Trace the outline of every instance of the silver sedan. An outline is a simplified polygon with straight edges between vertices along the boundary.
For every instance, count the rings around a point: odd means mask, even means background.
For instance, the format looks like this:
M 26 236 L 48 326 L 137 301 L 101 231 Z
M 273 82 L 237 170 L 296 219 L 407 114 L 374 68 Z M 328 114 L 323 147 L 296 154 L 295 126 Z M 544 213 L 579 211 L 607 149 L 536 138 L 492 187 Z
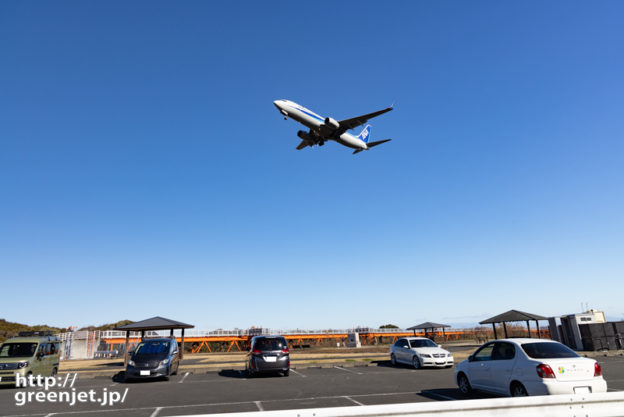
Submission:
M 396 365 L 400 363 L 411 365 L 416 369 L 427 366 L 438 367 L 452 367 L 454 363 L 452 354 L 428 338 L 420 337 L 409 337 L 402 338 L 392 345 L 390 349 L 391 364 Z

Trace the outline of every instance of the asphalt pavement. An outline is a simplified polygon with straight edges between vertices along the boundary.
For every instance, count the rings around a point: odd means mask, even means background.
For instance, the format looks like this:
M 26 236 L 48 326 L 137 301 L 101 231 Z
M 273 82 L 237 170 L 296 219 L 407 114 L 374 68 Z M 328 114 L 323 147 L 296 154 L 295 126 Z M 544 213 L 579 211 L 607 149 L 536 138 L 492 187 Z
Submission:
M 48 389 L 40 388 L 0 388 L 0 416 L 14 415 L 25 416 L 49 416 L 52 412 L 56 416 L 111 416 L 114 411 L 124 416 L 155 417 L 196 414 L 325 407 L 461 400 L 465 399 L 488 398 L 492 396 L 480 393 L 467 398 L 459 392 L 454 382 L 453 369 L 423 369 L 415 370 L 408 367 L 391 367 L 387 360 L 366 366 L 293 369 L 289 377 L 268 375 L 249 379 L 240 370 L 223 370 L 219 372 L 181 373 L 166 381 L 125 382 L 102 377 L 86 379 L 78 376 L 71 387 L 72 377 L 57 383 L 65 382 L 65 386 Z M 624 357 L 606 357 L 600 359 L 610 391 L 624 391 Z M 60 397 L 60 392 L 91 395 L 87 402 L 78 402 L 73 405 L 51 401 L 49 396 L 39 402 L 36 396 L 43 398 L 53 393 Z M 90 402 L 91 398 L 95 399 L 110 398 L 111 394 L 119 401 L 113 405 Z

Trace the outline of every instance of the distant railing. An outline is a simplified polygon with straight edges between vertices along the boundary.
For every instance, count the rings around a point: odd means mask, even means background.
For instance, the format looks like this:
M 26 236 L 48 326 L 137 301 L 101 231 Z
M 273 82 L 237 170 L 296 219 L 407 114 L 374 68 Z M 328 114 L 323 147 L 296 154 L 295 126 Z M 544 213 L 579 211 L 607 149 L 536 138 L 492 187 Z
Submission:
M 287 335 L 324 335 L 358 333 L 362 334 L 371 333 L 396 334 L 401 333 L 414 333 L 410 330 L 397 328 L 385 328 L 381 329 L 377 328 L 359 327 L 361 328 L 337 329 L 279 329 L 257 328 L 245 329 L 223 330 L 221 329 L 212 331 L 185 329 L 185 337 L 245 337 L 263 334 Z M 126 331 L 110 330 L 105 331 L 100 331 L 100 338 L 106 339 L 121 338 L 126 338 Z M 144 334 L 151 337 L 156 336 L 168 337 L 171 332 L 168 330 L 161 330 L 157 331 L 148 331 Z M 447 332 L 459 332 L 472 333 L 475 329 L 448 329 Z M 129 336 L 132 338 L 140 337 L 140 332 L 130 332 Z M 423 333 L 423 331 L 417 331 L 417 333 Z

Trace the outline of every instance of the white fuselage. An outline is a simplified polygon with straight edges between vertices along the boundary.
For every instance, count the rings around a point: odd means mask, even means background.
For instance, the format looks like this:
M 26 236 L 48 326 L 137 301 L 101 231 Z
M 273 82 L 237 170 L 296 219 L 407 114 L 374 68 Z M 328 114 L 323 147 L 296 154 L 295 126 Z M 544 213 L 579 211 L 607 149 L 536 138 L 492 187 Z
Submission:
M 368 148 L 365 142 L 358 138 L 346 132 L 337 137 L 323 135 L 323 127 L 326 126 L 326 119 L 306 108 L 294 102 L 287 100 L 277 100 L 273 103 L 285 117 L 289 117 L 298 122 L 304 125 L 317 134 L 323 141 L 333 140 L 345 146 L 355 149 L 366 150 Z

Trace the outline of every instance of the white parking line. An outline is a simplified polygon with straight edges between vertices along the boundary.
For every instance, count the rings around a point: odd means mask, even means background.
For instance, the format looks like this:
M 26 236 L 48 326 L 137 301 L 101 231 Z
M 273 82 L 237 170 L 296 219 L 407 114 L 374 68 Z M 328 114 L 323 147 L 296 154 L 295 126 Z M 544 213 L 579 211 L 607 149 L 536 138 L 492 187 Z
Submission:
M 260 401 L 254 401 L 254 402 L 258 408 L 260 412 L 261 411 L 264 411 L 264 408 L 262 406 Z
M 343 396 L 343 398 L 347 399 L 360 406 L 364 406 L 364 404 L 360 402 L 355 400 L 352 398 L 348 396 Z
M 183 383 L 184 379 L 189 375 L 189 372 L 186 372 L 182 378 L 181 377 L 180 381 L 177 382 L 179 383 Z
M 290 371 L 304 378 L 308 377 L 307 376 L 298 372 L 293 369 L 290 369 Z
M 55 415 L 86 415 L 94 413 L 102 413 L 113 412 L 120 413 L 141 410 L 154 410 L 154 407 L 128 407 L 130 408 L 108 409 L 100 409 L 76 411 L 65 411 L 53 413 Z M 184 409 L 192 407 L 202 407 L 225 406 L 248 404 L 254 403 L 259 408 L 263 408 L 259 401 L 242 401 L 238 402 L 203 403 L 195 404 L 174 405 L 158 407 L 158 409 L 164 409 L 168 410 L 177 409 Z M 285 402 L 314 401 L 341 398 L 345 396 L 318 396 L 316 397 L 290 398 L 286 399 L 278 399 L 264 400 L 261 402 L 268 403 Z M 353 394 L 349 397 L 388 396 L 394 396 L 412 394 L 417 394 L 413 392 L 369 393 L 371 394 Z M 46 414 L 40 413 L 35 413 L 31 414 L 26 414 L 16 415 L 12 417 L 20 417 L 43 416 Z
M 336 366 L 333 367 L 333 368 L 345 371 L 346 372 L 347 372 L 359 375 L 363 375 L 362 373 L 353 371 L 342 367 Z
M 150 417 L 156 417 L 162 409 L 162 407 L 157 407 L 153 413 L 152 413 Z

